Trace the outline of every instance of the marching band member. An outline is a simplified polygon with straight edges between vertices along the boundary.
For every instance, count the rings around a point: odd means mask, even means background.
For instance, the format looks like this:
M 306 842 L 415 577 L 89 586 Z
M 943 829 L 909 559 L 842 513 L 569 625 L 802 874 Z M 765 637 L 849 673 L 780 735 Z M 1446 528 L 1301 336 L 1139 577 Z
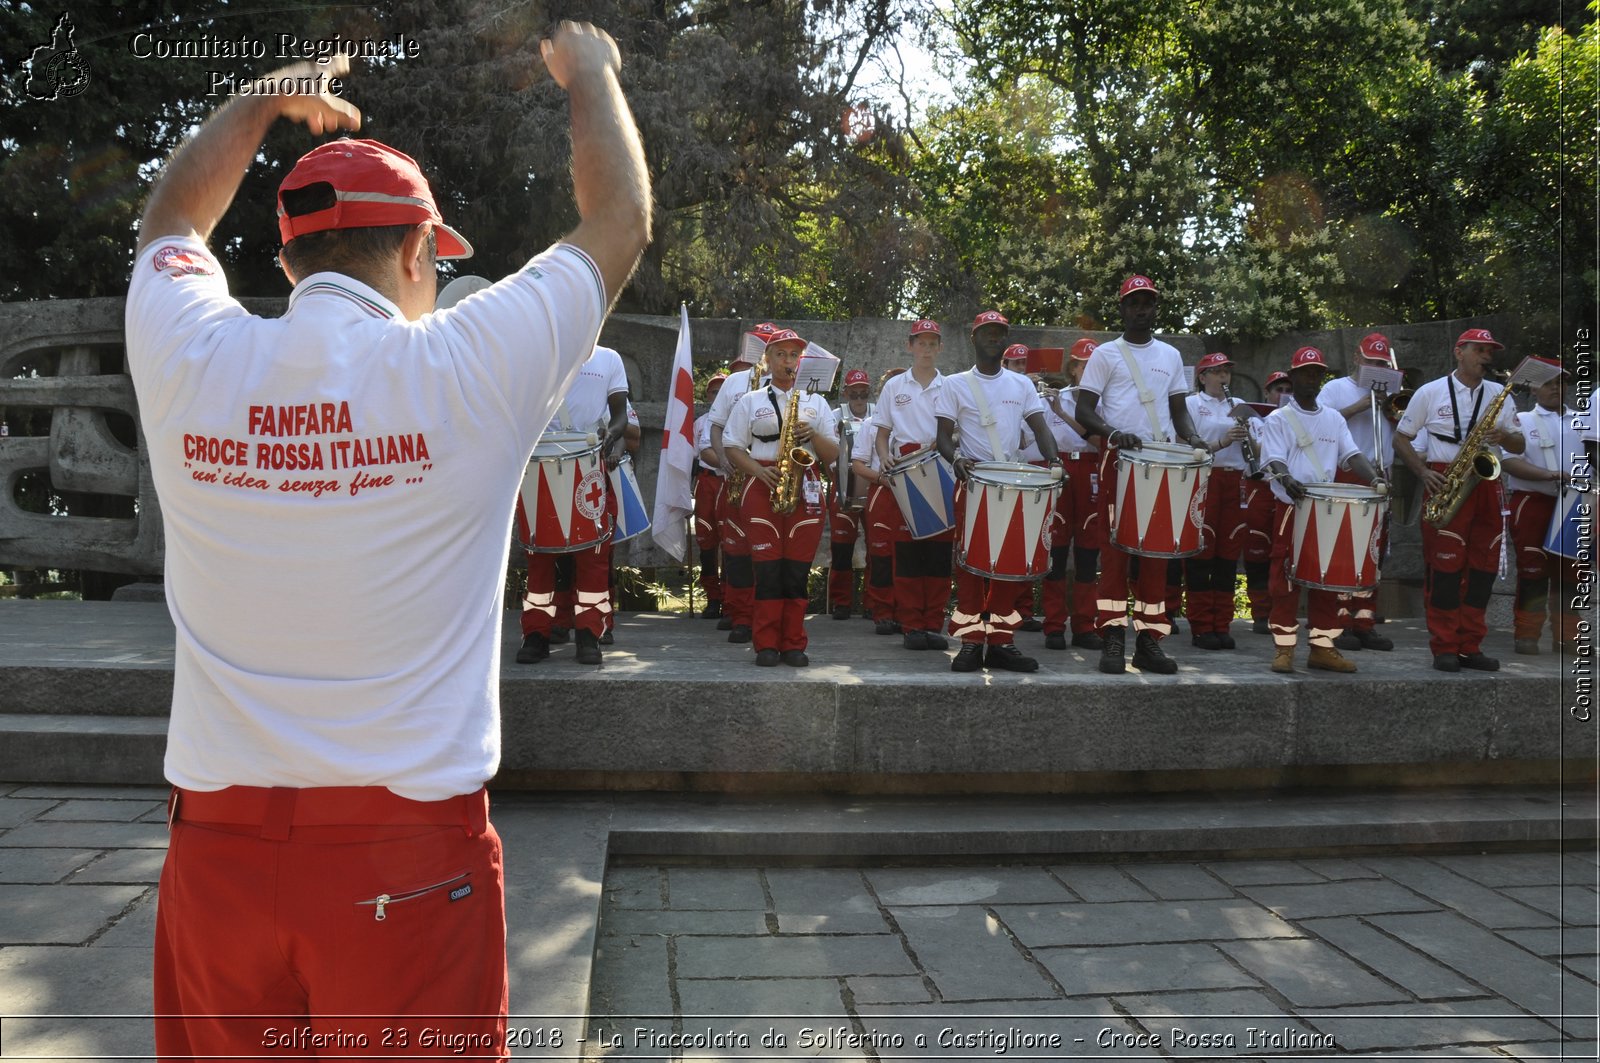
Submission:
M 835 484 L 835 489 L 827 492 L 826 501 L 832 561 L 828 584 L 828 595 L 833 620 L 849 619 L 855 594 L 856 579 L 854 565 L 855 545 L 863 530 L 856 514 L 840 509 L 837 496 L 840 486 Z M 870 420 L 874 407 L 870 401 L 871 379 L 863 369 L 852 369 L 845 374 L 839 407 L 834 411 L 835 435 L 842 443 L 848 437 L 853 445 L 858 436 L 871 433 Z M 868 615 L 874 615 L 870 602 L 866 602 Z
M 948 645 L 943 633 L 951 588 L 954 529 L 923 539 L 913 539 L 889 485 L 889 465 L 896 459 L 937 445 L 938 428 L 935 410 L 949 380 L 936 368 L 943 341 L 939 324 L 929 318 L 913 322 L 907 341 L 912 367 L 882 385 L 876 410 L 874 446 L 882 472 L 878 484 L 870 491 L 868 504 L 869 552 L 875 539 L 887 538 L 893 549 L 892 564 L 872 568 L 874 585 L 881 579 L 893 589 L 894 622 L 901 628 L 903 648 L 910 650 L 945 649 Z
M 720 531 L 717 520 L 717 505 L 724 486 L 723 472 L 710 442 L 711 421 L 708 412 L 695 420 L 695 444 L 697 452 L 696 475 L 694 491 L 694 525 L 700 563 L 700 585 L 705 594 L 707 603 L 700 616 L 704 618 L 720 618 L 722 614 L 722 585 L 719 560 Z M 724 373 L 716 373 L 704 384 L 704 398 L 708 405 L 714 403 L 726 378 Z
M 628 383 L 621 357 L 614 349 L 596 346 L 569 388 L 550 426 L 570 433 L 604 425 L 602 448 L 606 467 L 614 467 L 621 457 L 627 423 Z M 609 537 L 595 546 L 570 553 L 574 568 L 573 589 L 576 599 L 573 621 L 576 637 L 576 661 L 581 664 L 601 664 L 600 642 L 611 610 L 609 581 L 612 546 Z M 528 552 L 528 580 L 520 626 L 525 637 L 516 655 L 517 663 L 536 663 L 547 659 L 556 617 L 556 554 Z M 530 522 L 519 495 L 516 519 L 523 542 L 531 541 Z M 616 501 L 606 475 L 599 478 L 610 520 L 615 521 Z
M 1270 611 L 1269 576 L 1273 518 L 1276 507 L 1276 500 L 1268 484 L 1260 479 L 1246 479 L 1241 483 L 1246 533 L 1241 555 L 1246 578 L 1246 588 L 1254 634 L 1270 635 L 1268 616 Z M 1277 407 L 1290 400 L 1291 388 L 1288 373 L 1275 371 L 1268 375 L 1263 391 L 1265 404 Z M 1259 454 L 1261 421 L 1253 419 L 1247 424 Z
M 792 330 L 782 329 L 768 336 L 764 360 L 771 375 L 770 384 L 743 394 L 730 414 L 723 439 L 725 454 L 747 478 L 741 505 L 741 516 L 751 552 L 755 588 L 752 633 L 758 667 L 773 667 L 780 663 L 800 668 L 809 664 L 804 624 L 810 567 L 820 540 L 822 524 L 822 486 L 814 463 L 836 461 L 838 454 L 831 411 L 821 395 L 797 393 L 795 375 L 806 342 Z M 802 449 L 812 457 L 809 463 L 798 462 L 790 451 Z M 786 507 L 780 500 L 786 491 L 790 500 Z
M 1294 352 L 1289 373 L 1294 400 L 1268 415 L 1263 426 L 1261 461 L 1277 501 L 1271 559 L 1271 625 L 1276 651 L 1270 669 L 1280 673 L 1294 673 L 1293 657 L 1298 635 L 1299 588 L 1289 580 L 1294 501 L 1305 496 L 1305 482 L 1332 482 L 1336 468 L 1349 468 L 1363 482 L 1378 486 L 1383 482 L 1356 445 L 1344 418 L 1336 409 L 1319 405 L 1317 397 L 1328 368 L 1321 350 L 1307 346 Z M 1345 673 L 1355 672 L 1358 668 L 1334 647 L 1333 640 L 1338 633 L 1338 593 L 1313 587 L 1307 590 L 1307 621 L 1310 646 L 1308 668 Z
M 1241 445 L 1251 439 L 1250 429 L 1235 417 L 1237 402 L 1227 394 L 1232 378 L 1232 361 L 1223 353 L 1211 353 L 1202 358 L 1195 369 L 1199 390 L 1185 399 L 1192 422 L 1213 457 L 1205 503 L 1205 548 L 1186 560 L 1187 611 L 1190 621 L 1192 646 L 1209 650 L 1234 649 L 1235 642 L 1228 630 L 1232 619 L 1237 564 L 1248 532 L 1241 486 L 1249 467 Z
M 1375 456 L 1381 470 L 1388 470 L 1393 464 L 1393 427 L 1380 411 L 1376 424 L 1373 415 L 1373 393 L 1357 384 L 1362 365 L 1393 368 L 1392 349 L 1386 337 L 1374 331 L 1361 340 L 1348 376 L 1328 380 L 1318 398 L 1321 404 L 1338 410 L 1345 418 L 1357 445 L 1364 455 Z M 1340 595 L 1340 618 L 1344 623 L 1344 631 L 1336 640 L 1336 646 L 1346 650 L 1393 650 L 1393 641 L 1375 632 L 1376 610 L 1376 591 Z M 1380 555 L 1387 545 L 1387 523 L 1380 535 Z M 1349 482 L 1348 473 L 1340 472 L 1340 482 Z
M 730 373 L 709 412 L 711 447 L 725 475 L 718 516 L 722 539 L 723 615 L 718 622 L 718 630 L 729 630 L 728 641 L 737 644 L 750 643 L 754 600 L 754 580 L 748 541 L 742 521 L 740 507 L 734 498 L 736 479 L 722 443 L 723 432 L 734 405 L 745 394 L 760 384 L 765 376 L 764 367 L 749 365 L 740 355 L 730 366 Z M 779 329 L 773 323 L 763 322 L 753 327 L 749 332 L 764 342 Z
M 1046 649 L 1065 649 L 1068 643 L 1067 569 L 1070 558 L 1074 572 L 1070 618 L 1072 646 L 1099 651 L 1103 643 L 1095 631 L 1096 594 L 1100 540 L 1098 512 L 1098 448 L 1085 437 L 1083 427 L 1072 417 L 1076 405 L 1075 388 L 1096 343 L 1085 337 L 1074 344 L 1063 367 L 1066 376 L 1053 379 L 1048 373 L 1042 376 L 1046 420 L 1067 472 L 1052 525 L 1051 568 L 1040 587 Z M 1035 446 L 1024 451 L 1031 460 L 1038 454 Z
M 1477 482 L 1447 524 L 1436 529 L 1425 519 L 1422 524 L 1426 612 L 1435 669 L 1453 673 L 1463 668 L 1496 671 L 1500 662 L 1481 653 L 1481 642 L 1487 632 L 1486 610 L 1497 573 L 1502 534 L 1501 495 L 1498 480 Z M 1424 503 L 1451 485 L 1446 475 L 1460 454 L 1461 447 L 1488 414 L 1504 387 L 1485 378 L 1501 345 L 1487 329 L 1468 329 L 1457 338 L 1454 353 L 1457 368 L 1451 374 L 1425 383 L 1416 390 L 1395 433 L 1394 451 L 1424 485 Z M 1486 426 L 1485 442 L 1518 455 L 1525 449 L 1513 405 L 1503 401 L 1492 424 Z M 1424 428 L 1429 434 L 1424 458 L 1413 449 L 1412 442 Z
M 1102 556 L 1097 621 L 1103 642 L 1099 671 L 1109 674 L 1124 673 L 1130 555 L 1110 540 L 1110 511 L 1116 497 L 1118 448 L 1137 449 L 1145 438 L 1183 441 L 1199 449 L 1205 446 L 1193 429 L 1186 403 L 1187 382 L 1177 349 L 1153 337 L 1159 294 L 1148 277 L 1134 275 L 1123 281 L 1118 298 L 1125 331 L 1118 339 L 1099 345 L 1092 354 L 1080 385 L 1076 419 L 1091 432 L 1108 440 L 1100 462 L 1101 523 L 1108 541 Z M 1159 559 L 1141 558 L 1134 596 L 1134 625 L 1138 640 L 1133 662 L 1136 668 L 1166 674 L 1176 673 L 1177 663 L 1161 649 L 1160 641 L 1171 629 L 1165 600 L 1167 564 Z
M 958 480 L 956 503 L 959 524 L 965 499 L 965 486 L 974 463 L 1015 458 L 1011 452 L 1026 423 L 1049 464 L 1060 464 L 1055 444 L 1045 426 L 1043 405 L 1032 383 L 1025 376 L 1005 370 L 1000 362 L 1010 324 L 998 311 L 981 312 L 973 323 L 971 336 L 975 357 L 973 370 L 946 379 L 935 409 L 938 450 L 953 465 Z M 991 580 L 961 568 L 956 571 L 957 604 L 950 620 L 950 632 L 963 644 L 951 666 L 953 671 L 968 672 L 984 667 L 1030 672 L 1037 670 L 1037 661 L 1016 649 L 1012 635 L 1020 619 L 1015 607 L 1016 592 L 1003 581 Z M 955 435 L 960 430 L 959 456 Z
M 1035 588 L 1032 582 L 1017 582 L 1015 586 L 1016 596 L 1016 608 L 1020 618 L 1016 631 L 1041 631 L 1044 623 L 1035 616 L 1034 605 Z M 1008 346 L 1002 354 L 1002 364 L 1005 369 L 1027 377 L 1037 390 L 1037 379 L 1030 369 L 1033 353 L 1027 345 L 1018 343 Z M 1038 449 L 1030 434 L 1024 430 L 1020 437 L 1018 445 L 1020 460 L 1035 464 L 1044 464 L 1040 458 Z M 1047 426 L 1054 435 L 1054 427 L 1048 425 L 1049 414 L 1047 408 Z
M 1514 651 L 1519 654 L 1536 654 L 1548 611 L 1555 650 L 1573 653 L 1579 651 L 1580 615 L 1572 607 L 1572 589 L 1583 579 L 1587 565 L 1543 549 L 1547 531 L 1568 487 L 1592 487 L 1593 473 L 1584 440 L 1595 438 L 1589 414 L 1565 406 L 1566 369 L 1532 390 L 1536 408 L 1516 415 L 1527 445 L 1523 457 L 1507 457 L 1502 464 L 1511 492 L 1511 531 L 1515 551 L 1517 578 L 1514 612 Z M 1567 592 L 1550 595 L 1551 577 L 1560 574 Z M 1539 362 L 1559 366 L 1554 360 L 1539 358 Z

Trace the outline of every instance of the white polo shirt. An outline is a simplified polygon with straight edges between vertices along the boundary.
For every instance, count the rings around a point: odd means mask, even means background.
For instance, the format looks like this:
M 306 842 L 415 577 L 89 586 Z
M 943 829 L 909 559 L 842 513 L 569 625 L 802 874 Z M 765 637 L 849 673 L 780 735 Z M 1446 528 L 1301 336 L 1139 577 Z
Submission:
M 1340 411 L 1361 399 L 1365 405 L 1346 419 L 1358 447 L 1367 458 L 1372 460 L 1374 443 L 1373 420 L 1370 398 L 1372 393 L 1347 375 L 1325 383 L 1318 396 L 1319 403 Z M 1380 430 L 1377 439 L 1382 463 L 1386 466 L 1393 464 L 1393 427 L 1379 409 Z
M 899 374 L 887 382 L 880 393 L 875 410 L 875 422 L 889 430 L 888 446 L 891 455 L 897 455 L 908 444 L 918 447 L 932 446 L 938 438 L 935 409 L 948 378 L 936 370 L 935 375 L 926 387 L 915 380 L 910 371 Z
M 1276 409 L 1264 419 L 1261 434 L 1261 462 L 1264 467 L 1273 460 L 1285 463 L 1290 476 L 1302 483 L 1332 482 L 1343 463 L 1359 453 L 1344 417 L 1334 408 L 1319 405 L 1314 411 L 1309 411 L 1292 402 Z M 1278 480 L 1272 480 L 1270 486 L 1280 502 L 1291 503 L 1291 499 Z M 1301 432 L 1309 446 L 1302 446 Z
M 709 413 L 697 418 L 695 424 L 695 445 L 698 465 L 701 470 L 719 476 L 723 475 L 722 470 L 714 464 L 708 464 L 700 455 L 711 447 L 710 435 L 711 429 L 711 422 Z
M 577 247 L 557 244 L 499 283 L 412 323 L 378 292 L 342 274 L 318 273 L 297 284 L 282 318 L 256 318 L 231 297 L 217 261 L 200 241 L 164 236 L 136 258 L 126 306 L 127 352 L 166 534 L 166 596 L 176 630 L 174 693 L 165 765 L 167 779 L 186 788 L 384 786 L 408 798 L 431 801 L 476 790 L 496 771 L 500 750 L 498 687 L 503 589 L 514 501 L 533 446 L 594 344 L 607 306 L 599 271 Z
M 1485 380 L 1476 388 L 1468 388 L 1452 374 L 1426 382 L 1416 389 L 1396 430 L 1401 433 L 1413 437 L 1423 430 L 1427 432 L 1426 448 L 1419 451 L 1425 462 L 1450 463 L 1457 455 L 1461 446 L 1456 439 L 1457 421 L 1463 438 L 1468 434 L 1475 406 L 1479 417 L 1484 416 L 1503 387 L 1496 382 Z M 1502 405 L 1496 426 L 1507 432 L 1518 432 L 1515 404 L 1509 399 Z M 1455 395 L 1455 416 L 1452 415 L 1451 392 Z
M 629 388 L 625 368 L 619 353 L 613 349 L 597 345 L 564 395 L 549 426 L 550 431 L 583 432 L 596 430 L 603 434 L 610 421 L 609 398 L 615 394 L 627 395 Z M 639 424 L 629 405 L 631 423 Z
M 1187 395 L 1186 403 L 1194 429 L 1208 445 L 1214 445 L 1222 440 L 1237 423 L 1232 416 L 1235 401 L 1220 397 L 1214 398 L 1203 392 Z M 1213 452 L 1213 467 L 1243 471 L 1248 467 L 1239 442 L 1235 442 Z
M 986 376 L 974 370 L 947 377 L 935 408 L 935 417 L 952 421 L 960 434 L 958 448 L 961 455 L 975 461 L 1017 461 L 1027 417 L 1034 413 L 1044 414 L 1044 406 L 1031 380 L 1020 374 L 1003 368 L 994 376 Z M 975 387 L 981 389 L 992 424 L 993 437 L 1008 454 L 995 454 L 991 439 L 991 428 L 984 424 L 974 392 Z
M 732 410 L 737 401 L 750 390 L 754 382 L 751 378 L 753 369 L 745 369 L 729 374 L 712 405 L 708 415 L 712 424 L 717 427 L 725 429 Z M 768 378 L 761 378 L 763 382 Z
M 1159 430 L 1169 442 L 1176 440 L 1169 405 L 1169 395 L 1186 395 L 1189 390 L 1180 353 L 1168 343 L 1154 339 L 1143 345 L 1135 345 L 1119 337 L 1094 348 L 1083 373 L 1079 388 L 1099 394 L 1098 415 L 1114 431 L 1129 432 L 1146 441 L 1153 440 L 1150 420 L 1122 351 L 1130 351 L 1136 361 L 1151 399 Z
M 1516 456 L 1536 466 L 1551 471 L 1570 472 L 1576 479 L 1587 480 L 1592 475 L 1584 440 L 1595 438 L 1590 415 L 1570 408 L 1554 412 L 1537 406 L 1532 410 L 1516 414 L 1519 427 L 1526 440 L 1526 448 L 1523 454 Z M 1534 481 L 1515 476 L 1508 471 L 1505 475 L 1509 489 L 1552 495 L 1559 494 L 1560 484 L 1554 481 Z
M 769 385 L 744 394 L 734 406 L 724 431 L 724 447 L 737 447 L 746 450 L 756 461 L 775 462 L 778 456 L 778 437 L 781 433 L 780 410 L 786 416 L 791 392 Z M 797 407 L 797 415 L 802 422 L 810 425 L 815 435 L 836 442 L 833 413 L 823 396 L 813 393 L 803 393 Z M 815 448 L 807 444 L 806 448 L 815 454 Z

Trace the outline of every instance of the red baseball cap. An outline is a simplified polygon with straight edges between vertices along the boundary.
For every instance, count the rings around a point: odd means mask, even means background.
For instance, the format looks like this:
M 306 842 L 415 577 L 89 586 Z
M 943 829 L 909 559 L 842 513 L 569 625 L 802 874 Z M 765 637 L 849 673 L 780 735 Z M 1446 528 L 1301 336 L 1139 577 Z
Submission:
M 1141 275 L 1131 275 L 1122 283 L 1119 293 L 1119 301 L 1138 291 L 1148 291 L 1159 297 L 1159 292 L 1148 277 Z
M 871 382 L 869 375 L 862 369 L 852 369 L 845 374 L 843 387 L 847 388 L 859 385 L 866 386 L 870 388 Z
M 1287 373 L 1280 371 L 1273 371 L 1267 378 L 1263 386 L 1264 390 L 1269 389 L 1275 384 L 1280 382 L 1289 383 L 1290 381 Z
M 1030 348 L 1027 357 L 1027 373 L 1058 373 L 1062 371 L 1065 348 L 1044 348 Z
M 1022 359 L 1028 358 L 1029 349 L 1027 345 L 1018 343 L 1008 346 L 1002 353 L 1002 361 Z
M 1318 348 L 1306 346 L 1296 350 L 1291 359 L 1291 371 L 1305 366 L 1314 365 L 1326 368 L 1327 364 L 1323 354 Z
M 767 349 L 776 344 L 787 342 L 797 342 L 803 345 L 807 342 L 792 329 L 777 329 L 765 336 L 765 345 Z
M 942 332 L 939 323 L 931 319 L 918 319 L 912 325 L 910 331 L 911 337 L 926 333 L 942 336 Z
M 414 159 L 375 140 L 339 139 L 320 145 L 301 157 L 280 184 L 277 200 L 277 214 L 281 240 L 286 244 L 298 236 L 329 230 L 405 225 L 431 221 L 436 229 L 437 259 L 469 258 L 474 251 L 464 237 L 443 223 L 428 183 Z M 283 199 L 285 191 L 294 192 L 316 184 L 332 186 L 334 205 L 292 217 L 286 212 Z
M 981 327 L 988 325 L 996 324 L 1009 329 L 1009 321 L 997 311 L 989 310 L 978 314 L 972 323 L 971 331 L 975 331 Z
M 1070 349 L 1070 359 L 1086 361 L 1097 347 L 1097 342 L 1090 338 L 1084 337 L 1076 341 Z
M 1457 339 L 1455 345 L 1458 348 L 1464 344 L 1475 343 L 1488 345 L 1497 349 L 1503 349 L 1504 345 L 1495 339 L 1488 329 L 1467 329 Z
M 1360 341 L 1358 348 L 1359 355 L 1367 359 L 1389 363 L 1392 357 L 1392 348 L 1387 338 L 1380 333 L 1374 332 L 1369 334 Z
M 720 387 L 728 377 L 723 373 L 717 373 L 708 378 L 703 387 L 704 393 L 708 394 L 715 387 Z
M 1196 371 L 1201 372 L 1226 365 L 1231 365 L 1235 363 L 1222 352 L 1214 352 L 1204 356 L 1196 365 Z
M 778 326 L 771 322 L 762 322 L 752 326 L 749 332 L 764 341 L 773 333 L 779 331 Z

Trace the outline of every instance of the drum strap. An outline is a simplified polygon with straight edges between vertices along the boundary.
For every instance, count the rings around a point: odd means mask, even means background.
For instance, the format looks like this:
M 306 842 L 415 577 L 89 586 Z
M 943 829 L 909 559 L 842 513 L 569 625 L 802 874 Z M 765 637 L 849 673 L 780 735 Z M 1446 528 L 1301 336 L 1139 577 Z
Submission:
M 980 422 L 986 431 L 993 461 L 1015 461 L 1013 453 L 1001 445 L 996 426 L 996 421 L 990 411 L 986 394 L 980 383 L 980 378 L 975 368 L 964 374 L 969 378 L 968 382 L 979 414 Z
M 1291 406 L 1285 406 L 1285 415 L 1296 438 L 1297 445 L 1321 482 L 1331 482 L 1332 477 L 1317 459 L 1315 451 L 1315 445 L 1297 411 Z
M 575 427 L 569 405 L 565 397 L 563 397 L 560 404 L 559 411 L 559 418 L 562 429 L 569 432 L 575 431 Z
M 1152 434 L 1152 442 L 1168 442 L 1166 435 L 1161 429 L 1154 396 L 1149 389 L 1137 360 L 1121 336 L 1117 338 L 1116 343 L 1131 376 L 1140 402 L 1145 410 Z
M 1541 453 L 1538 463 L 1545 470 L 1555 471 L 1559 468 L 1556 458 L 1555 451 L 1559 438 L 1560 427 L 1562 418 L 1560 414 L 1551 412 L 1547 418 L 1545 411 L 1537 407 L 1534 412 L 1537 419 L 1535 423 L 1539 426 L 1541 439 L 1539 449 Z M 1552 422 L 1555 430 L 1551 432 Z

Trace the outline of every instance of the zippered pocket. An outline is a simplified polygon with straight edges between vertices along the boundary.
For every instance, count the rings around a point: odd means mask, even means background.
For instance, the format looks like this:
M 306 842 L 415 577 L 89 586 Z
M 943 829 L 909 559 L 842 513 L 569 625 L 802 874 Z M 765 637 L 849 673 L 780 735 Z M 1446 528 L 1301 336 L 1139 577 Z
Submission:
M 453 877 L 431 885 L 393 894 L 383 893 L 371 899 L 354 902 L 359 906 L 373 906 L 374 921 L 385 921 L 387 917 L 386 909 L 390 905 L 414 900 L 441 890 L 458 888 L 466 884 L 471 877 L 471 872 L 463 872 Z

